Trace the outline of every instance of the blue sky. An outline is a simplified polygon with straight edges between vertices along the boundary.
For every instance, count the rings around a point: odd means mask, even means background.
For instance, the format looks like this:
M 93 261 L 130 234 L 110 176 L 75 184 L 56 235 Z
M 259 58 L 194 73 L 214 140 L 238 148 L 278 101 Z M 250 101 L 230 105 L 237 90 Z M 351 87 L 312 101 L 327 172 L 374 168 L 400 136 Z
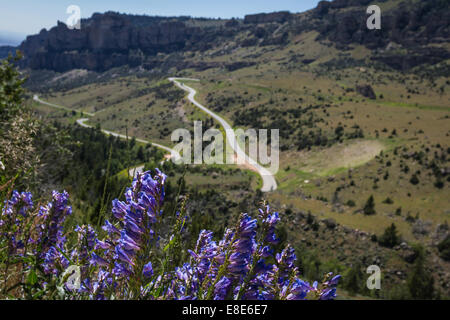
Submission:
M 32 34 L 37 33 L 43 28 L 49 28 L 56 25 L 57 20 L 66 21 L 68 17 L 66 10 L 69 5 L 79 5 L 83 19 L 89 17 L 95 12 L 116 11 L 126 13 L 169 16 L 188 15 L 198 17 L 221 17 L 225 18 L 236 17 L 243 17 L 245 14 L 286 10 L 293 12 L 301 12 L 315 7 L 319 0 L 224 0 L 105 0 L 11 0 L 1 0 L 0 19 L 0 36 L 5 37 L 5 32 L 9 33 L 10 37 L 15 38 L 25 34 Z

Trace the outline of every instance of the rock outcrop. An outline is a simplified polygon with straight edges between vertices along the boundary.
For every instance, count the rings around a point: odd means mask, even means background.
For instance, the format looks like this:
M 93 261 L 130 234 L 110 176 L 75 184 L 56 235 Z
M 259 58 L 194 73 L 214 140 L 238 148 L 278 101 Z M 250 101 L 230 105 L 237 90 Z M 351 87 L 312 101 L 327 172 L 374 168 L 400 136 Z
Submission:
M 47 69 L 60 72 L 76 69 L 103 71 L 122 65 L 152 67 L 159 66 L 161 60 L 153 58 L 159 54 L 176 54 L 182 59 L 184 51 L 201 52 L 228 43 L 242 47 L 263 46 L 285 46 L 303 32 L 315 31 L 319 33 L 317 41 L 328 39 L 333 42 L 337 48 L 346 51 L 352 45 L 363 45 L 372 50 L 368 58 L 385 64 L 397 70 L 407 71 L 423 64 L 435 64 L 450 58 L 450 52 L 445 44 L 450 43 L 450 11 L 446 1 L 439 0 L 419 1 L 405 0 L 394 6 L 382 11 L 381 30 L 368 30 L 366 23 L 368 16 L 366 12 L 367 6 L 373 2 L 369 0 L 336 0 L 319 2 L 318 7 L 303 14 L 293 14 L 287 11 L 247 15 L 244 19 L 221 20 L 184 17 L 154 17 L 129 15 L 110 12 L 103 14 L 95 14 L 90 18 L 81 21 L 81 30 L 71 30 L 62 22 L 50 30 L 42 30 L 39 34 L 27 37 L 20 47 L 25 56 L 22 66 L 34 69 Z M 399 50 L 391 49 L 398 46 Z M 177 64 L 184 64 L 182 60 Z
M 450 10 L 446 1 L 434 0 L 415 2 L 406 0 L 391 8 L 381 11 L 381 30 L 368 30 L 367 25 L 367 20 L 369 16 L 366 12 L 367 7 L 373 2 L 369 0 L 337 0 L 330 2 L 322 0 L 312 12 L 313 19 L 308 23 L 308 28 L 320 31 L 320 38 L 327 38 L 335 43 L 338 48 L 345 49 L 351 44 L 362 44 L 373 51 L 374 59 L 382 62 L 397 70 L 405 71 L 422 64 L 434 64 L 449 58 L 450 53 L 442 48 L 434 48 L 427 45 L 446 43 L 450 42 Z M 394 52 L 396 51 L 377 53 L 393 42 L 402 45 L 408 52 Z
M 81 30 L 71 30 L 63 22 L 58 22 L 57 26 L 48 31 L 44 29 L 37 35 L 30 36 L 19 46 L 25 55 L 24 65 L 33 69 L 48 69 L 61 72 L 77 68 L 98 71 L 103 71 L 113 67 L 128 64 L 132 66 L 144 64 L 145 57 L 155 55 L 159 53 L 170 53 L 185 50 L 204 50 L 220 37 L 221 27 L 205 28 L 190 26 L 186 22 L 187 18 L 168 18 L 133 16 L 109 12 L 104 14 L 95 14 L 89 19 L 81 21 Z
M 381 12 L 381 30 L 369 30 L 366 23 L 369 16 L 366 10 L 371 1 L 361 0 L 338 0 L 331 2 L 321 1 L 317 8 L 312 11 L 316 19 L 316 26 L 320 31 L 322 35 L 333 41 L 345 44 L 356 43 L 363 44 L 373 49 L 385 47 L 391 40 L 409 47 L 413 45 L 423 45 L 432 42 L 448 41 L 450 32 L 449 22 L 450 18 L 450 11 L 444 1 L 432 0 L 415 3 L 404 1 L 394 8 Z
M 274 22 L 281 23 L 287 22 L 292 16 L 290 12 L 286 11 L 279 11 L 281 12 L 266 13 L 254 14 L 245 16 L 244 21 L 245 24 L 255 24 L 270 23 Z

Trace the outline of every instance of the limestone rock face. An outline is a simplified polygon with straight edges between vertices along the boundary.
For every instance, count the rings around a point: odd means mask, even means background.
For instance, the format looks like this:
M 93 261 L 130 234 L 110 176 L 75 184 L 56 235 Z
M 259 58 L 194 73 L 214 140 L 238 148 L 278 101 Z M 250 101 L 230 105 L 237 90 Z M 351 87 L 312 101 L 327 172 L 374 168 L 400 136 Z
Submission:
M 367 7 L 374 1 L 366 0 L 336 0 L 331 2 L 321 1 L 316 8 L 312 10 L 312 18 L 306 28 L 320 32 L 320 38 L 327 38 L 335 43 L 338 48 L 346 50 L 350 44 L 361 44 L 372 50 L 372 59 L 386 64 L 395 70 L 406 71 L 422 64 L 435 64 L 450 58 L 450 51 L 440 47 L 442 43 L 448 43 L 450 39 L 450 10 L 445 1 L 435 0 L 416 2 L 406 0 L 401 2 L 396 7 L 381 11 L 381 30 L 369 30 L 366 23 L 369 16 L 366 12 Z M 400 51 L 392 50 L 386 51 L 385 48 L 391 43 L 400 44 L 404 50 Z M 378 2 L 385 2 L 388 0 L 382 0 Z
M 19 47 L 26 57 L 20 64 L 33 69 L 48 69 L 60 72 L 76 69 L 100 71 L 127 64 L 131 66 L 158 66 L 167 62 L 155 59 L 159 53 L 170 55 L 174 54 L 179 57 L 176 64 L 193 63 L 184 61 L 184 53 L 189 51 L 201 53 L 212 48 L 220 48 L 225 43 L 237 47 L 270 46 L 283 47 L 294 41 L 300 33 L 314 31 L 318 33 L 317 42 L 326 39 L 332 41 L 337 49 L 345 51 L 355 45 L 362 45 L 371 50 L 367 57 L 378 63 L 382 63 L 396 70 L 407 71 L 423 64 L 434 64 L 450 59 L 450 51 L 447 45 L 450 41 L 450 10 L 445 1 L 439 0 L 416 1 L 405 0 L 382 11 L 381 30 L 369 30 L 366 24 L 368 17 L 366 10 L 373 0 L 335 0 L 333 1 L 321 1 L 316 8 L 304 13 L 298 14 L 285 11 L 247 15 L 244 19 L 235 19 L 227 20 L 184 17 L 155 17 L 131 15 L 109 12 L 102 14 L 94 14 L 91 18 L 82 20 L 80 30 L 70 30 L 62 21 L 48 31 L 44 29 L 39 34 L 30 36 Z M 236 64 L 230 68 L 240 66 Z
M 25 56 L 24 65 L 33 69 L 49 69 L 62 72 L 76 68 L 100 71 L 125 64 L 140 64 L 142 56 L 155 55 L 160 52 L 169 53 L 181 50 L 187 47 L 202 47 L 201 41 L 214 38 L 219 28 L 209 30 L 189 26 L 182 20 L 147 17 L 132 16 L 115 13 L 108 13 L 104 14 L 94 14 L 92 18 L 81 21 L 81 30 L 71 30 L 63 22 L 58 22 L 57 26 L 48 31 L 44 29 L 39 34 L 30 36 L 21 44 L 20 48 Z

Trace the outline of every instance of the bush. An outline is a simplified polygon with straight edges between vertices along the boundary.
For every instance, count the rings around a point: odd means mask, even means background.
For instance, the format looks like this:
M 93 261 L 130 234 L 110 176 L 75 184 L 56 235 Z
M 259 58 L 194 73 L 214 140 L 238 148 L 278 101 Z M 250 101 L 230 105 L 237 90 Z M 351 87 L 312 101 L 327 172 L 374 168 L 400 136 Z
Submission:
M 419 184 L 420 181 L 419 180 L 416 174 L 413 174 L 410 180 L 411 184 L 415 185 Z
M 356 205 L 354 201 L 352 200 L 348 200 L 346 203 L 347 206 L 351 207 L 355 207 Z
M 441 179 L 437 179 L 435 183 L 434 184 L 435 187 L 439 189 L 442 189 L 444 187 L 444 183 Z

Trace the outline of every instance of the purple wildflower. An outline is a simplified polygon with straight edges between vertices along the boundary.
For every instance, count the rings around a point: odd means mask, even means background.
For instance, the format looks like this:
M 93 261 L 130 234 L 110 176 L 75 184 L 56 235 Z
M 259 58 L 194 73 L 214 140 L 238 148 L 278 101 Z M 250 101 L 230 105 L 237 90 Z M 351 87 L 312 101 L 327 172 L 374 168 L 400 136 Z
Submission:
M 153 270 L 152 263 L 150 262 L 146 264 L 143 269 L 143 273 L 144 277 L 149 278 L 153 275 Z
M 231 286 L 231 280 L 224 276 L 225 277 L 222 277 L 220 281 L 216 284 L 214 294 L 214 300 L 225 300 L 226 297 Z

